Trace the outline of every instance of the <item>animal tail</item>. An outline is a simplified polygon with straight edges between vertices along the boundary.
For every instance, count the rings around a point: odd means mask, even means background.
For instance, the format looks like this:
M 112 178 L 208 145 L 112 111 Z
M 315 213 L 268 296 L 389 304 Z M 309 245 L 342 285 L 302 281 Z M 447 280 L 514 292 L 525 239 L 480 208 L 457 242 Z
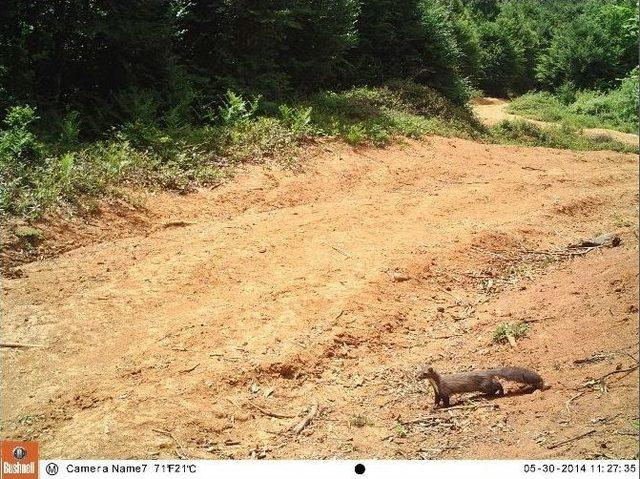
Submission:
M 528 369 L 520 367 L 505 367 L 501 368 L 497 368 L 489 370 L 491 374 L 504 379 L 524 384 L 532 385 L 537 389 L 543 390 L 545 388 L 543 378 L 537 373 Z

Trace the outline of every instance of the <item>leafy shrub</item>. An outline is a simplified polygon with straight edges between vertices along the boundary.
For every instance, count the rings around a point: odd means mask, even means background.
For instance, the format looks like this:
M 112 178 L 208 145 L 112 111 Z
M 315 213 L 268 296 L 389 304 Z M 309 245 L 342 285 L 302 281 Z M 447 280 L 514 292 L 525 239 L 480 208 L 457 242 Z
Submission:
M 318 131 L 328 135 L 340 136 L 352 144 L 362 144 L 368 142 L 378 145 L 386 144 L 393 136 L 402 135 L 417 138 L 429 132 L 450 135 L 476 136 L 484 129 L 468 108 L 457 105 L 432 88 L 405 80 L 390 82 L 386 87 L 370 88 L 362 87 L 340 92 L 325 92 L 312 97 L 311 102 L 313 109 L 311 115 L 312 124 Z
M 514 100 L 508 107 L 509 111 L 543 121 L 561 122 L 575 128 L 584 127 L 604 127 L 629 132 L 636 132 L 638 128 L 638 110 L 639 106 L 638 86 L 638 68 L 634 68 L 622 81 L 618 88 L 605 92 L 594 90 L 571 91 L 569 84 L 556 94 L 545 92 L 528 93 Z
M 223 124 L 228 125 L 233 125 L 248 122 L 254 115 L 258 109 L 260 97 L 255 98 L 253 101 L 247 101 L 240 95 L 230 90 L 228 90 L 222 106 L 219 107 L 219 115 Z
M 279 112 L 282 118 L 283 123 L 295 134 L 302 135 L 309 134 L 311 131 L 311 117 L 312 107 L 294 107 L 284 104 L 279 106 Z
M 60 141 L 65 148 L 70 148 L 77 145 L 80 137 L 80 113 L 75 110 L 71 110 L 63 118 L 61 124 L 61 130 Z
M 593 126 L 608 126 L 630 132 L 637 132 L 638 126 L 638 112 L 639 104 L 638 87 L 638 66 L 622 81 L 618 88 L 605 93 L 594 91 L 581 91 L 576 94 L 575 102 L 569 108 L 569 112 L 593 118 Z
M 510 112 L 519 114 L 543 121 L 554 122 L 561 121 L 566 111 L 566 105 L 561 102 L 556 96 L 548 92 L 530 92 L 516 98 L 508 105 L 507 110 Z
M 36 246 L 44 240 L 44 235 L 41 230 L 30 226 L 18 226 L 14 231 L 14 235 L 18 238 L 23 248 L 31 248 Z
M 567 105 L 576 102 L 576 90 L 575 85 L 572 81 L 568 81 L 559 86 L 555 91 L 555 95 L 562 104 Z
M 232 163 L 261 160 L 267 157 L 274 157 L 279 153 L 285 154 L 295 147 L 297 136 L 279 120 L 275 118 L 260 117 L 251 121 L 244 121 L 234 124 L 233 127 L 222 130 L 220 139 L 222 151 Z
M 349 126 L 344 133 L 344 137 L 347 143 L 354 145 L 360 145 L 364 143 L 367 139 L 367 132 L 362 124 L 357 123 Z
M 492 339 L 494 343 L 498 343 L 507 342 L 509 335 L 514 339 L 516 339 L 527 335 L 529 327 L 526 322 L 518 322 L 514 323 L 503 323 L 498 326 L 494 331 Z
M 4 129 L 0 131 L 0 160 L 3 165 L 26 166 L 35 166 L 41 163 L 44 157 L 43 152 L 43 146 L 37 139 L 31 128 L 32 124 L 39 118 L 36 115 L 35 109 L 29 106 L 14 106 L 8 111 L 4 120 Z
M 45 166 L 45 153 L 43 145 L 36 137 L 31 128 L 37 117 L 34 109 L 28 106 L 16 106 L 9 109 L 3 122 L 5 128 L 0 131 L 0 179 L 3 186 L 0 190 L 0 210 L 19 213 L 29 207 L 28 203 L 20 200 L 22 192 L 29 192 L 32 196 L 38 194 L 39 190 L 38 174 Z

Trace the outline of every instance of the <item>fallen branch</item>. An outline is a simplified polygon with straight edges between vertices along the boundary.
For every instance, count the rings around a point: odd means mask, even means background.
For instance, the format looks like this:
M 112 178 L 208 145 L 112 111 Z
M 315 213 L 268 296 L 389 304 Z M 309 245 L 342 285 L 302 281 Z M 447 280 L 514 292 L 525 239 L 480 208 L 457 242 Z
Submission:
M 597 249 L 601 248 L 605 245 L 601 245 L 599 246 L 585 247 L 581 250 L 577 250 L 575 251 L 566 249 L 564 250 L 551 251 L 547 250 L 531 250 L 527 249 L 505 250 L 488 250 L 493 252 L 502 253 L 512 253 L 531 254 L 553 256 L 577 256 L 586 254 L 591 251 Z
M 180 371 L 180 373 L 186 373 L 190 372 L 194 370 L 198 367 L 200 363 L 198 363 L 191 367 Z
M 603 380 L 612 375 L 619 374 L 627 373 L 627 375 L 634 371 L 638 369 L 638 365 L 625 369 L 615 370 L 608 373 L 604 375 L 599 378 L 591 380 L 581 385 L 578 389 L 591 386 L 595 384 L 602 383 Z
M 594 429 L 590 430 L 585 433 L 579 435 L 560 442 L 547 446 L 548 449 L 554 449 L 558 447 L 575 441 L 590 435 L 596 432 L 596 431 L 597 430 Z
M 0 342 L 0 347 L 9 348 L 42 348 L 46 346 L 38 344 L 20 343 L 6 342 L 2 342 L 1 344 Z
M 247 404 L 265 415 L 271 417 L 283 419 L 286 419 L 298 417 L 297 415 L 290 415 L 271 412 L 251 402 L 247 402 Z
M 602 245 L 598 246 L 586 247 L 581 250 L 572 251 L 564 250 L 557 251 L 537 250 L 518 250 L 519 252 L 527 254 L 533 254 L 555 256 L 578 256 L 586 254 L 593 250 L 598 249 L 602 247 Z
M 464 336 L 464 333 L 458 333 L 460 334 L 455 334 L 439 336 L 434 336 L 430 338 L 432 339 L 448 339 L 450 338 Z
M 609 355 L 602 353 L 596 353 L 598 354 L 593 354 L 589 357 L 575 360 L 572 362 L 576 365 L 588 363 L 594 363 L 602 361 L 606 359 L 611 355 L 609 353 Z
M 350 258 L 350 256 L 348 253 L 341 249 L 337 247 L 327 243 L 323 243 L 326 245 L 345 256 L 346 258 Z
M 319 407 L 317 399 L 312 405 L 308 414 L 298 423 L 293 427 L 291 429 L 292 432 L 297 435 L 306 427 L 308 426 L 313 419 L 318 413 Z
M 176 220 L 174 221 L 170 221 L 163 224 L 162 227 L 166 229 L 166 228 L 185 227 L 193 225 L 194 223 L 181 220 Z
M 399 421 L 400 424 L 405 425 L 430 422 L 439 420 L 441 422 L 448 422 L 452 419 L 438 415 L 431 415 L 429 416 L 406 421 Z M 394 436 L 396 435 L 391 435 Z
M 181 444 L 171 432 L 169 431 L 158 429 L 152 429 L 152 431 L 169 437 L 173 440 L 176 445 L 176 452 L 181 459 L 189 459 L 189 456 Z
M 638 369 L 638 365 L 626 369 L 616 370 L 608 373 L 598 379 L 597 382 L 600 382 L 606 378 L 610 376 L 615 374 L 628 373 L 632 372 Z
M 582 392 L 575 395 L 565 402 L 565 407 L 569 413 L 571 411 L 570 406 L 569 408 L 571 402 L 585 394 L 585 392 Z
M 595 238 L 583 240 L 578 243 L 569 245 L 568 248 L 598 247 L 605 246 L 609 244 L 614 247 L 618 246 L 622 243 L 620 237 L 614 234 L 603 234 Z
M 454 406 L 446 408 L 439 408 L 435 411 L 440 412 L 455 410 L 468 410 L 472 409 L 485 408 L 498 409 L 500 405 L 494 404 L 489 403 L 487 404 L 480 404 L 462 405 Z M 450 419 L 439 414 L 435 413 L 425 417 L 406 421 L 399 421 L 401 425 L 406 425 L 437 420 L 442 420 L 446 421 Z
M 496 404 L 487 403 L 489 404 L 478 404 L 464 405 L 460 405 L 443 408 L 439 408 L 438 410 L 440 411 L 463 410 L 471 409 L 486 408 L 492 408 L 496 409 L 500 406 Z

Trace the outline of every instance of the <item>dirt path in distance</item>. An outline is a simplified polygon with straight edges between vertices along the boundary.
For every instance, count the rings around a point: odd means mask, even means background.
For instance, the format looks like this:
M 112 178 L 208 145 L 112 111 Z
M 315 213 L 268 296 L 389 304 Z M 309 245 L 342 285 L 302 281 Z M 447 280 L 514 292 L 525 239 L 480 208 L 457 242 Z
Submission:
M 380 149 L 356 149 L 332 142 L 324 145 L 295 172 L 250 165 L 220 189 L 182 196 L 158 194 L 148 204 L 150 222 L 143 232 L 79 247 L 58 256 L 21 266 L 23 276 L 3 281 L 3 340 L 39 344 L 42 348 L 2 349 L 2 437 L 39 439 L 42 458 L 544 458 L 630 458 L 637 454 L 638 360 L 638 157 L 612 152 L 578 152 L 481 144 L 466 140 L 432 137 Z M 491 400 L 492 407 L 433 412 L 429 386 L 414 379 L 418 367 L 427 362 L 443 372 L 516 364 L 536 369 L 551 387 L 546 391 Z M 554 249 L 603 232 L 619 233 L 623 244 L 576 257 L 528 254 L 524 251 Z M 515 347 L 491 342 L 498 324 L 527 320 L 530 331 Z M 320 412 L 298 436 L 290 432 L 317 400 Z M 463 404 L 486 403 L 487 399 L 466 396 Z M 555 447 L 557 443 L 585 433 L 586 437 Z
M 542 127 L 558 126 L 558 123 L 553 123 L 530 119 L 525 117 L 506 112 L 506 108 L 509 103 L 507 100 L 488 97 L 476 100 L 473 104 L 473 108 L 476 114 L 486 125 L 491 126 L 503 120 L 508 119 L 510 120 L 521 119 L 528 121 Z M 592 137 L 605 135 L 624 143 L 634 146 L 638 146 L 639 142 L 639 138 L 637 134 L 626 133 L 614 130 L 602 128 L 583 128 L 582 134 Z

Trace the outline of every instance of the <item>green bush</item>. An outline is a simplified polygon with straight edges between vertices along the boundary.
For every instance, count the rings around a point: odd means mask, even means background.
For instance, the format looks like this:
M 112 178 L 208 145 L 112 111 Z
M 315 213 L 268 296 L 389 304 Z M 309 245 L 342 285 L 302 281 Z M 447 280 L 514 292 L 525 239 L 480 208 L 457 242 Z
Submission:
M 574 103 L 570 105 L 569 112 L 579 115 L 593 118 L 593 126 L 611 127 L 629 132 L 638 132 L 638 115 L 639 101 L 638 90 L 639 86 L 638 79 L 638 68 L 636 67 L 622 82 L 619 88 L 604 93 L 596 91 L 583 91 L 577 92 Z
M 394 136 L 401 135 L 416 138 L 428 133 L 477 137 L 484 129 L 468 108 L 456 104 L 432 88 L 409 81 L 403 80 L 390 82 L 387 86 L 375 88 L 356 88 L 342 92 L 327 92 L 313 96 L 310 102 L 313 107 L 311 114 L 312 125 L 319 132 L 327 135 L 338 136 L 353 144 L 359 144 L 370 142 L 376 145 L 386 144 Z
M 508 143 L 532 146 L 539 146 L 555 148 L 593 151 L 598 150 L 607 150 L 631 153 L 636 152 L 637 148 L 618 141 L 606 135 L 591 137 L 580 134 L 567 126 L 553 127 L 540 127 L 526 120 L 504 120 L 490 129 L 493 140 L 503 143 Z
M 542 121 L 555 122 L 561 121 L 566 114 L 566 105 L 561 102 L 558 97 L 549 92 L 530 92 L 516 98 L 507 106 L 507 111 L 518 114 Z
M 9 109 L 3 122 L 4 126 L 3 130 L 0 130 L 0 160 L 3 165 L 12 165 L 18 168 L 26 166 L 36 166 L 42 163 L 44 156 L 44 149 L 42 144 L 37 140 L 32 128 L 33 124 L 38 118 L 34 109 L 29 106 L 16 106 Z
M 279 105 L 279 112 L 285 125 L 296 134 L 303 135 L 310 134 L 312 130 L 311 127 L 311 117 L 312 107 L 293 107 L 286 104 Z
M 624 78 L 618 88 L 605 92 L 594 90 L 585 90 L 579 91 L 573 90 L 567 85 L 557 94 L 546 92 L 528 93 L 517 98 L 509 104 L 508 111 L 539 120 L 553 122 L 560 122 L 574 128 L 592 128 L 596 127 L 607 128 L 633 133 L 638 131 L 638 111 L 639 107 L 638 84 L 638 68 L 636 68 Z
M 289 152 L 295 147 L 298 136 L 284 125 L 278 118 L 259 117 L 254 120 L 237 123 L 230 128 L 222 130 L 220 141 L 223 153 L 231 163 L 260 161 L 268 157 L 273 157 L 277 154 Z
M 30 202 L 21 201 L 22 192 L 28 192 L 33 196 L 38 194 L 40 172 L 46 167 L 45 149 L 32 130 L 33 124 L 38 118 L 34 109 L 29 106 L 16 106 L 9 109 L 3 122 L 4 126 L 0 133 L 0 182 L 3 186 L 0 190 L 0 210 L 20 214 L 30 208 Z
M 251 101 L 245 100 L 241 95 L 230 90 L 229 89 L 226 93 L 225 99 L 222 106 L 219 107 L 219 116 L 223 124 L 232 126 L 237 124 L 246 123 L 254 116 L 259 106 L 260 96 Z
M 492 338 L 493 343 L 503 343 L 507 342 L 509 337 L 513 339 L 517 339 L 526 336 L 528 331 L 529 327 L 528 323 L 520 321 L 521 322 L 509 323 L 503 323 L 497 326 L 493 333 Z

